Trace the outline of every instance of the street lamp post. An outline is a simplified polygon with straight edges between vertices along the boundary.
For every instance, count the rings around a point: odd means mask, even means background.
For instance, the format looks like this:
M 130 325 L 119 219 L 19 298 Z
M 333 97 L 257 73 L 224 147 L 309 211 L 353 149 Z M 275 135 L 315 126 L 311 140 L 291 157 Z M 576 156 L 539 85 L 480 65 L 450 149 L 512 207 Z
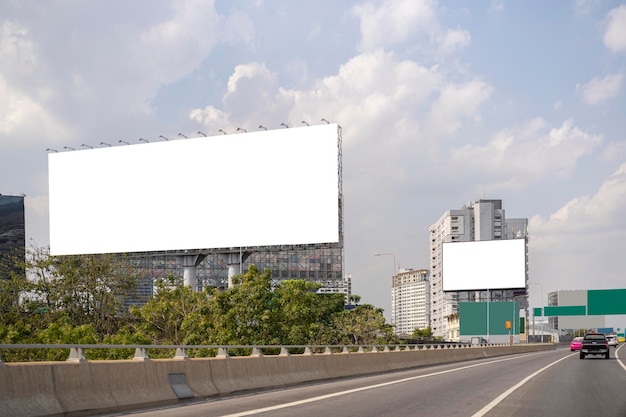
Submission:
M 392 289 L 393 287 L 394 276 L 396 275 L 396 261 L 395 254 L 393 253 L 377 253 L 373 255 L 376 256 L 392 256 L 393 258 L 393 264 L 392 283 Z M 392 307 L 392 325 L 395 325 L 396 323 L 395 315 L 398 313 L 397 305 L 397 297 L 394 299 L 396 300 L 393 306 Z
M 544 318 L 543 309 L 544 308 L 543 303 L 543 287 L 541 283 L 529 282 L 527 283 L 530 285 L 538 285 L 540 286 L 541 298 L 541 306 L 540 304 L 541 312 L 541 339 L 543 342 L 543 328 L 544 330 L 543 322 Z M 534 339 L 535 331 L 535 318 L 534 309 L 533 311 L 533 337 Z
M 396 270 L 396 261 L 395 254 L 393 253 L 377 253 L 373 255 L 376 256 L 393 256 L 393 263 L 394 261 L 393 268 L 393 272 L 392 276 L 396 275 L 397 271 Z

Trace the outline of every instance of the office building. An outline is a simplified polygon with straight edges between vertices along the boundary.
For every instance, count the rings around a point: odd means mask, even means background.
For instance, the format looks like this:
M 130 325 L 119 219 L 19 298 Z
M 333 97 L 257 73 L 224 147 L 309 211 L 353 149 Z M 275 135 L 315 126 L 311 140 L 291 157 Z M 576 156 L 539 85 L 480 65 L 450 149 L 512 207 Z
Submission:
M 459 335 L 450 335 L 448 329 L 449 317 L 458 314 L 458 302 L 491 301 L 519 301 L 523 309 L 527 307 L 526 290 L 519 291 L 512 289 L 499 289 L 495 288 L 488 290 L 443 292 L 443 286 L 442 255 L 444 242 L 463 242 L 523 238 L 527 236 L 528 219 L 507 219 L 502 204 L 502 200 L 486 200 L 482 199 L 467 204 L 458 209 L 447 210 L 429 229 L 430 275 L 430 324 L 434 335 L 447 339 L 451 339 Z

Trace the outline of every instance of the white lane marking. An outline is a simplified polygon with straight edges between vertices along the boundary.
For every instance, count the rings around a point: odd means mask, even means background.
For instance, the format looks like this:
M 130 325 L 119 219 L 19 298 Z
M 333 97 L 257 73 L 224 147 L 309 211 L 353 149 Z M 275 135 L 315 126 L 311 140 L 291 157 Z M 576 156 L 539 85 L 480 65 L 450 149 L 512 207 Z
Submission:
M 505 361 L 541 354 L 546 352 L 539 352 L 535 353 L 532 353 L 485 362 L 433 373 L 405 378 L 398 380 L 378 384 L 334 393 L 310 398 L 283 404 L 247 411 L 221 416 L 222 417 L 242 417 L 266 412 L 295 406 L 349 394 L 366 390 L 378 388 L 405 382 L 449 373 Z
M 503 393 L 472 416 L 473 417 L 479 417 L 483 416 L 501 402 L 508 396 L 517 389 L 523 385 L 535 376 L 554 365 L 563 360 L 573 356 L 573 354 L 564 357 L 553 362 L 544 367 L 525 378 L 517 384 L 509 389 Z
M 625 371 L 626 369 L 626 367 L 623 362 L 619 357 L 618 352 L 621 348 L 624 345 L 620 345 L 616 350 L 615 352 L 615 356 L 618 361 L 618 362 L 622 367 Z

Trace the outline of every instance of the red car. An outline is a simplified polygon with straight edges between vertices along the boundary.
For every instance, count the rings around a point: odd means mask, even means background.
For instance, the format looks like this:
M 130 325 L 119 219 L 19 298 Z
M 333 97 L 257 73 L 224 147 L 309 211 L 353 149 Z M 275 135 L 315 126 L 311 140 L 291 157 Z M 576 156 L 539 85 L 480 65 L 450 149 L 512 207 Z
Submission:
M 576 337 L 571 341 L 570 346 L 570 351 L 576 351 L 581 349 L 583 337 Z

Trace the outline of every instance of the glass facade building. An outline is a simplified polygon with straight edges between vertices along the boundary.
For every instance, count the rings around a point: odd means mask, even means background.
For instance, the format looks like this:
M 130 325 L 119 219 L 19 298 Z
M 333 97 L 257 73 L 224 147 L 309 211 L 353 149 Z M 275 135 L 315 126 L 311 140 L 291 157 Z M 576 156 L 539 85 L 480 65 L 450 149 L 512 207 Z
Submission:
M 299 279 L 320 283 L 326 290 L 344 288 L 343 259 L 343 247 L 339 245 L 331 245 L 323 247 L 314 247 L 298 249 L 288 248 L 270 250 L 266 249 L 251 252 L 247 258 L 241 264 L 241 271 L 246 272 L 249 266 L 255 264 L 260 271 L 270 269 L 274 283 L 284 280 Z M 171 276 L 182 283 L 183 267 L 175 254 L 151 255 L 138 255 L 128 254 L 128 259 L 132 267 L 137 271 L 138 279 L 136 294 L 128 299 L 127 304 L 144 304 L 152 294 L 154 282 Z M 211 253 L 197 266 L 196 273 L 197 282 L 193 286 L 197 291 L 208 287 L 224 289 L 228 288 L 228 265 L 225 259 L 218 253 Z
M 16 196 L 0 195 L 0 279 L 7 279 L 11 273 L 25 274 L 24 270 L 22 266 L 24 262 L 25 250 L 25 219 L 24 196 Z

